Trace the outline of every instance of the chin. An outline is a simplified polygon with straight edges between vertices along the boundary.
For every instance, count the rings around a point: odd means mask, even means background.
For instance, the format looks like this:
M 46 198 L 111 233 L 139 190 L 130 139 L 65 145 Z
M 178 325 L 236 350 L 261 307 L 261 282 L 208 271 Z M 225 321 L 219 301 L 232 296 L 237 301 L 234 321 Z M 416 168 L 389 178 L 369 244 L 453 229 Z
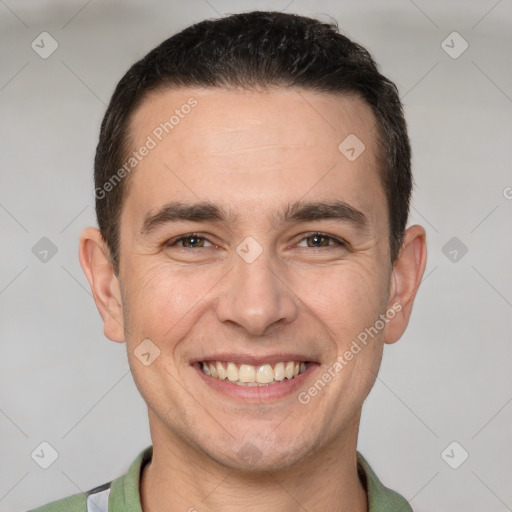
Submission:
M 230 469 L 244 472 L 255 473 L 278 471 L 291 467 L 297 464 L 307 456 L 310 450 L 303 446 L 297 446 L 296 440 L 290 435 L 290 446 L 286 447 L 281 443 L 268 443 L 261 439 L 247 440 L 237 443 L 232 443 L 223 450 L 216 447 L 215 453 L 206 453 L 218 463 Z

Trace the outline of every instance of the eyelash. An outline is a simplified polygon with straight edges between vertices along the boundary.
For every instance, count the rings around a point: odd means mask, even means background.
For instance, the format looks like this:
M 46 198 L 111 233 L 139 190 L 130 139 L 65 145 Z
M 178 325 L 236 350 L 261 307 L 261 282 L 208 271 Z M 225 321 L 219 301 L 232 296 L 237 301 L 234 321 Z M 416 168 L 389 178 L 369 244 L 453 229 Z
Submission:
M 335 247 L 336 245 L 340 247 L 346 247 L 346 242 L 336 237 L 327 234 L 322 232 L 310 232 L 304 234 L 300 240 L 299 243 L 311 237 L 317 236 L 328 239 L 335 242 L 335 244 L 326 246 L 319 246 L 305 247 L 310 248 Z M 207 237 L 199 233 L 189 233 L 176 238 L 169 241 L 165 244 L 167 247 L 171 247 L 178 246 L 178 243 L 189 238 L 197 238 L 202 239 L 208 241 Z M 186 249 L 194 249 L 194 247 L 187 247 L 181 246 L 181 248 Z M 213 244 L 215 246 L 217 245 Z

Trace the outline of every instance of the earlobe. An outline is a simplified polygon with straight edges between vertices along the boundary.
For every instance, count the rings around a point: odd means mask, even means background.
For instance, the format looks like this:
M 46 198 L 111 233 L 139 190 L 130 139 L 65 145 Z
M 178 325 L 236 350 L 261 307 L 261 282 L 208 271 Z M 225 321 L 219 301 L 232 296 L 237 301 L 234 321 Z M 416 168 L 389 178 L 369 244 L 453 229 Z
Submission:
M 109 256 L 108 248 L 99 230 L 95 228 L 86 228 L 80 237 L 79 254 L 80 263 L 89 283 L 97 307 L 103 320 L 105 335 L 114 342 L 125 342 L 122 309 L 122 304 L 118 278 L 115 274 Z
M 387 324 L 384 341 L 389 344 L 398 341 L 407 327 L 412 310 L 413 303 L 424 273 L 427 258 L 426 235 L 424 228 L 418 225 L 413 225 L 405 231 L 403 244 L 399 255 L 393 267 L 388 307 L 398 312 L 393 319 Z

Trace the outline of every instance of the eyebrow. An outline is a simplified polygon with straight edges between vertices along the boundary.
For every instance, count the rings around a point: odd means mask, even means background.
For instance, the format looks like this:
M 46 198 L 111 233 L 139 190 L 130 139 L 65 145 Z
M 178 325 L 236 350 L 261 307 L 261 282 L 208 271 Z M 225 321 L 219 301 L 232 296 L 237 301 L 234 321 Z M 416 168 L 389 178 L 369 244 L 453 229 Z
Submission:
M 342 201 L 324 202 L 306 202 L 297 201 L 287 206 L 283 211 L 274 213 L 272 217 L 273 225 L 303 221 L 326 220 L 332 219 L 348 223 L 363 231 L 367 231 L 369 227 L 369 221 L 366 215 L 352 206 Z M 228 224 L 237 224 L 239 216 L 231 213 L 227 210 L 211 202 L 187 203 L 171 202 L 166 204 L 155 213 L 148 213 L 145 217 L 140 234 L 147 235 L 158 227 L 165 224 L 182 221 L 197 222 L 207 221 Z

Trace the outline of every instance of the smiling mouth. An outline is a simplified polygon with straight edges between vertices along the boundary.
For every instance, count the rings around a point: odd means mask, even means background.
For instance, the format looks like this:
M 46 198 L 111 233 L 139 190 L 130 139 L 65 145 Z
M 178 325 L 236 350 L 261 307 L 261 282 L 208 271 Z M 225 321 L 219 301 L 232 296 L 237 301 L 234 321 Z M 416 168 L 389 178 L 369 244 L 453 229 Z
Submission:
M 219 380 L 227 380 L 236 385 L 254 387 L 269 386 L 287 380 L 292 380 L 306 371 L 309 363 L 302 361 L 286 361 L 270 364 L 254 365 L 220 361 L 200 361 L 199 365 L 204 374 Z

